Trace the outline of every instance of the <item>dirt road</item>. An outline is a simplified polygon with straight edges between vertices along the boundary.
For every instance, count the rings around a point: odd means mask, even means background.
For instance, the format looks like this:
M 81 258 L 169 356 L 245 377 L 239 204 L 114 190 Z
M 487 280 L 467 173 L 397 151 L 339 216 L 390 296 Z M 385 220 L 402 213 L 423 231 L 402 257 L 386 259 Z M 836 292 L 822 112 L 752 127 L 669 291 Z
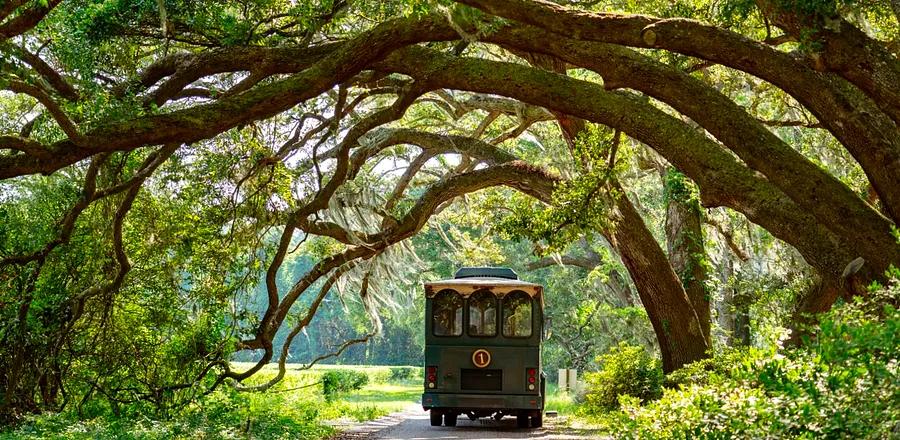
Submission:
M 469 420 L 464 416 L 460 416 L 457 427 L 430 427 L 428 412 L 422 411 L 421 406 L 414 405 L 401 412 L 367 423 L 351 427 L 334 439 L 338 440 L 378 439 L 383 440 L 424 440 L 431 439 L 454 440 L 504 440 L 511 439 L 578 440 L 607 438 L 589 430 L 572 428 L 564 425 L 559 419 L 544 418 L 545 427 L 538 429 L 517 429 L 514 417 L 496 421 L 489 419 Z

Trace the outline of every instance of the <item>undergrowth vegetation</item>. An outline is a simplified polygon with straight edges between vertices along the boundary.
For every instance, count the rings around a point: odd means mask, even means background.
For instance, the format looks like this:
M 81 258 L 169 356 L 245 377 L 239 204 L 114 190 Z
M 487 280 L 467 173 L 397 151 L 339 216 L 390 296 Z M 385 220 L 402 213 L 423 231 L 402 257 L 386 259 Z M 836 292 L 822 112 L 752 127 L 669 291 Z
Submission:
M 336 432 L 331 422 L 346 418 L 349 422 L 370 420 L 400 409 L 414 401 L 421 389 L 421 368 L 409 367 L 325 367 L 308 370 L 290 370 L 279 386 L 265 393 L 240 392 L 230 387 L 221 387 L 169 417 L 158 417 L 151 412 L 128 412 L 117 416 L 109 411 L 80 418 L 73 410 L 31 416 L 13 430 L 0 431 L 0 438 L 9 439 L 207 439 L 320 439 Z M 252 382 L 263 382 L 274 374 L 274 369 L 266 368 Z M 390 380 L 398 376 L 404 377 L 402 381 Z
M 781 438 L 811 439 L 818 438 L 886 439 L 900 437 L 900 311 L 896 308 L 900 298 L 900 286 L 896 280 L 887 286 L 874 286 L 866 298 L 840 305 L 821 317 L 814 333 L 799 347 L 786 348 L 781 346 L 736 348 L 724 351 L 711 358 L 691 364 L 668 375 L 664 388 L 657 388 L 662 372 L 640 348 L 620 346 L 601 359 L 604 369 L 587 377 L 588 388 L 582 410 L 591 419 L 602 424 L 618 438 L 682 439 Z
M 642 347 L 629 345 L 623 343 L 598 358 L 598 363 L 604 366 L 599 372 L 586 375 L 585 379 L 588 390 L 584 397 L 587 407 L 605 410 L 613 410 L 619 407 L 618 395 L 627 395 L 637 398 L 640 402 L 645 402 L 659 398 L 662 394 L 663 373 L 659 361 Z

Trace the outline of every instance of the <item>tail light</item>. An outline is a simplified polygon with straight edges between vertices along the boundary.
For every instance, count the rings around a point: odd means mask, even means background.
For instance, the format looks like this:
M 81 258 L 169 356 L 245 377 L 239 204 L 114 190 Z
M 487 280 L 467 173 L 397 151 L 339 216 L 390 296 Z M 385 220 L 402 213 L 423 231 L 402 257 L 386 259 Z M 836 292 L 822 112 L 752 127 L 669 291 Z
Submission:
M 536 389 L 537 375 L 537 368 L 526 368 L 526 378 L 528 390 L 532 391 Z
M 426 366 L 426 378 L 427 388 L 432 389 L 436 388 L 437 376 L 437 366 Z

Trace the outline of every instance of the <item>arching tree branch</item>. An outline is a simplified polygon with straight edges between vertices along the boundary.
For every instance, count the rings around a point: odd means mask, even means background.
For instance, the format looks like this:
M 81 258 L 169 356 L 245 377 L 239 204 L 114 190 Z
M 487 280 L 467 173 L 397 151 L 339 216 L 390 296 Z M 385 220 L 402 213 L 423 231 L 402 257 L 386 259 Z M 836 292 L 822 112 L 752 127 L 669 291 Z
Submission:
M 491 14 L 529 24 L 578 40 L 604 42 L 627 46 L 662 49 L 692 56 L 743 71 L 773 83 L 807 107 L 861 164 L 884 202 L 892 219 L 900 220 L 900 195 L 894 180 L 900 173 L 900 130 L 895 122 L 876 105 L 851 86 L 833 75 L 818 72 L 791 55 L 727 30 L 688 19 L 663 19 L 645 16 L 618 14 L 598 14 L 568 9 L 544 0 L 458 0 L 458 2 L 479 8 Z
M 423 49 L 411 47 L 397 52 L 378 65 L 383 69 L 402 72 L 415 76 L 416 72 L 407 66 L 426 64 L 440 65 L 439 74 L 433 74 L 429 81 L 442 83 L 445 87 L 484 93 L 493 93 L 511 97 L 617 128 L 652 147 L 699 184 L 704 202 L 711 206 L 725 204 L 747 215 L 752 221 L 762 225 L 779 237 L 797 247 L 809 263 L 825 274 L 839 274 L 856 253 L 852 240 L 843 241 L 797 205 L 772 183 L 758 177 L 718 145 L 689 126 L 642 101 L 626 94 L 606 92 L 598 85 L 514 64 L 482 60 L 454 58 Z M 543 88 L 533 88 L 527 84 L 542 84 Z
M 49 0 L 45 2 L 40 1 L 34 2 L 35 4 L 24 9 L 16 16 L 3 22 L 0 26 L 0 39 L 5 40 L 22 34 L 32 29 L 53 9 L 61 3 L 61 0 Z M 14 0 L 3 6 L 2 12 L 7 12 L 5 18 L 19 5 L 25 3 Z

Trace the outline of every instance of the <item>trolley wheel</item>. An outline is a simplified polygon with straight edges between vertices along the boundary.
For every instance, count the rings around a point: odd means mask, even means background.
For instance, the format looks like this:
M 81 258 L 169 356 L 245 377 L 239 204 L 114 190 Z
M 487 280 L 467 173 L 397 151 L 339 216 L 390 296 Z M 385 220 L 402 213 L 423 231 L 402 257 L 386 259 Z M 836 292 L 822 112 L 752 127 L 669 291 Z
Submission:
M 516 418 L 516 422 L 517 428 L 528 428 L 529 426 L 529 418 L 527 415 L 523 414 L 519 414 Z
M 433 426 L 441 426 L 442 422 L 442 414 L 439 410 L 435 409 L 431 409 L 430 412 L 430 425 Z
M 455 413 L 446 413 L 448 414 L 444 414 L 444 425 L 448 427 L 455 427 L 457 423 L 457 414 Z
M 531 427 L 534 428 L 541 428 L 543 424 L 543 413 L 541 412 L 542 413 L 538 413 L 538 415 L 534 416 L 531 417 Z

